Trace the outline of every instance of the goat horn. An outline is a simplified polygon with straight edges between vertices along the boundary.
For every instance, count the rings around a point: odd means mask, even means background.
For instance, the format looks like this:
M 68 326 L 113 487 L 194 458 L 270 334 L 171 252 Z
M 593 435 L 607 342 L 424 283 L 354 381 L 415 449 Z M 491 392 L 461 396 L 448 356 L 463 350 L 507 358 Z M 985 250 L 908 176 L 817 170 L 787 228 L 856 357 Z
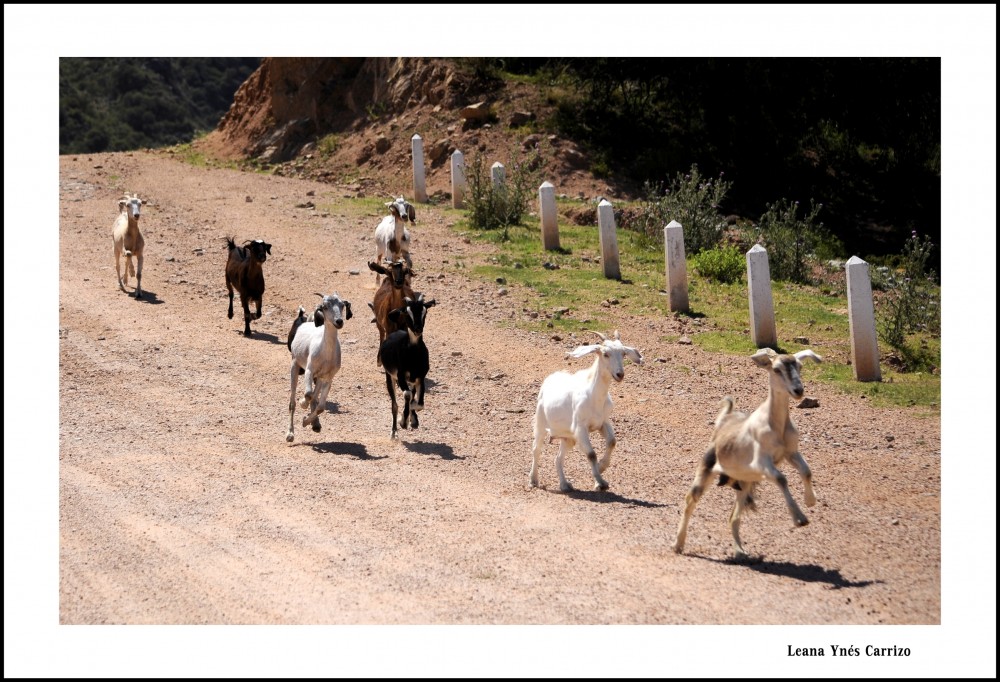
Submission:
M 314 292 L 315 294 L 316 295 L 322 298 L 326 297 L 324 295 L 320 293 Z
M 602 340 L 606 341 L 608 339 L 607 338 L 604 334 L 600 332 L 595 330 L 591 330 L 594 334 L 598 335 Z
M 618 329 L 617 328 L 614 332 L 614 339 L 616 340 L 620 340 L 620 334 Z

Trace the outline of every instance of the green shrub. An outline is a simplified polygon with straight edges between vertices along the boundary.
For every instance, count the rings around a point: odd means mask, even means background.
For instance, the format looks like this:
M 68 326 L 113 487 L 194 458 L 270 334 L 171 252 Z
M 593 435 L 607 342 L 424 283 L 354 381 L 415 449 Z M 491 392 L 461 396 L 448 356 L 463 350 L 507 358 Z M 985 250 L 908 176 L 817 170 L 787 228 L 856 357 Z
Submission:
M 716 179 L 701 177 L 696 164 L 692 166 L 687 174 L 678 173 L 667 188 L 646 182 L 644 188 L 646 199 L 641 206 L 641 216 L 636 225 L 648 236 L 663 240 L 663 229 L 672 221 L 676 221 L 683 226 L 685 250 L 687 254 L 695 254 L 718 245 L 722 238 L 726 224 L 718 209 L 733 183 L 722 180 L 722 174 Z
M 730 245 L 705 250 L 695 255 L 692 259 L 695 270 L 702 276 L 724 283 L 734 283 L 740 281 L 746 269 L 745 256 L 737 247 Z
M 934 271 L 926 269 L 934 245 L 926 234 L 922 241 L 914 230 L 905 243 L 897 267 L 882 266 L 873 268 L 871 274 L 873 288 L 885 292 L 876 298 L 876 315 L 878 335 L 886 343 L 898 350 L 903 350 L 907 334 L 925 332 L 935 336 L 940 336 L 940 313 L 939 294 Z
M 472 229 L 489 230 L 503 228 L 505 242 L 508 238 L 508 227 L 519 224 L 527 213 L 530 199 L 537 184 L 537 163 L 532 159 L 525 160 L 519 152 L 511 151 L 509 164 L 505 166 L 504 181 L 494 186 L 491 172 L 482 156 L 477 154 L 465 168 L 466 181 L 468 190 L 466 200 L 469 222 Z
M 767 209 L 756 224 L 744 229 L 743 236 L 745 242 L 759 244 L 767 250 L 770 275 L 773 280 L 788 281 L 805 284 L 810 282 L 810 261 L 816 258 L 816 250 L 823 241 L 822 223 L 816 223 L 816 218 L 823 205 L 811 201 L 810 211 L 802 218 L 798 217 L 799 202 L 782 199 L 772 204 L 768 204 Z

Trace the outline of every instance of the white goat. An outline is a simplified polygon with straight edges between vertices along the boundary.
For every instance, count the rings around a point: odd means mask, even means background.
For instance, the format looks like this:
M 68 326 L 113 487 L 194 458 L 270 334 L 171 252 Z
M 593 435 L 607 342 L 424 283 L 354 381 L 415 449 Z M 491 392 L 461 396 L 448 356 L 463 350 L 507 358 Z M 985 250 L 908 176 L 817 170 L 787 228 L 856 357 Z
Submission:
M 113 246 L 118 283 L 122 291 L 126 291 L 126 286 L 130 273 L 136 277 L 135 299 L 141 299 L 141 280 L 143 264 L 144 239 L 138 224 L 141 212 L 141 207 L 145 202 L 134 194 L 130 195 L 126 194 L 118 203 L 119 213 L 113 225 Z M 123 254 L 125 258 L 125 276 L 123 281 L 120 260 Z M 133 267 L 132 256 L 135 255 L 137 264 Z
M 335 293 L 329 296 L 318 295 L 323 299 L 313 314 L 313 325 L 308 325 L 304 309 L 300 306 L 288 336 L 288 346 L 293 358 L 290 371 L 289 427 L 286 436 L 287 443 L 294 441 L 294 416 L 298 375 L 305 374 L 304 394 L 299 406 L 309 411 L 302 421 L 303 427 L 311 423 L 313 431 L 319 432 L 321 428 L 318 416 L 324 411 L 332 380 L 341 367 L 341 348 L 337 331 L 343 327 L 344 321 L 352 317 L 351 304 Z
M 535 417 L 533 455 L 529 478 L 531 486 L 538 487 L 538 468 L 545 438 L 560 439 L 560 448 L 555 460 L 561 491 L 567 492 L 573 489 L 564 476 L 563 457 L 574 445 L 578 445 L 591 464 L 596 489 L 606 490 L 610 486 L 601 475 L 608 467 L 617 441 L 611 423 L 612 401 L 609 392 L 611 381 L 621 382 L 624 376 L 623 360 L 625 355 L 637 364 L 642 364 L 641 354 L 636 349 L 622 345 L 617 329 L 612 340 L 599 333 L 603 343 L 580 346 L 568 353 L 567 357 L 580 358 L 592 353 L 598 356 L 590 368 L 572 373 L 561 371 L 551 374 L 543 381 L 539 393 Z M 588 433 L 601 430 L 607 443 L 605 455 L 599 463 Z
M 737 500 L 729 518 L 736 556 L 740 558 L 747 557 L 739 536 L 740 517 L 744 508 L 755 509 L 752 495 L 758 482 L 770 479 L 780 487 L 795 526 L 805 526 L 808 521 L 790 494 L 786 478 L 775 466 L 785 460 L 791 462 L 803 480 L 806 506 L 813 506 L 816 501 L 811 482 L 811 472 L 800 452 L 798 432 L 789 415 L 789 398 L 801 399 L 804 394 L 800 373 L 802 359 L 807 358 L 820 363 L 822 358 L 810 350 L 780 355 L 766 347 L 751 356 L 757 366 L 769 369 L 769 391 L 767 399 L 752 413 L 733 412 L 733 400 L 729 397 L 722 399 L 710 445 L 698 466 L 692 487 L 686 496 L 686 505 L 673 548 L 678 553 L 683 552 L 689 520 L 711 476 L 719 473 L 719 485 L 729 485 L 737 490 Z
M 410 241 L 410 234 L 405 225 L 406 221 L 413 225 L 416 221 L 415 208 L 402 197 L 398 197 L 394 201 L 385 203 L 391 213 L 384 218 L 376 228 L 374 237 L 376 245 L 376 252 L 375 263 L 381 265 L 385 257 L 392 261 L 405 260 L 408 266 L 413 266 L 409 255 Z M 380 274 L 376 271 L 376 285 L 380 280 Z

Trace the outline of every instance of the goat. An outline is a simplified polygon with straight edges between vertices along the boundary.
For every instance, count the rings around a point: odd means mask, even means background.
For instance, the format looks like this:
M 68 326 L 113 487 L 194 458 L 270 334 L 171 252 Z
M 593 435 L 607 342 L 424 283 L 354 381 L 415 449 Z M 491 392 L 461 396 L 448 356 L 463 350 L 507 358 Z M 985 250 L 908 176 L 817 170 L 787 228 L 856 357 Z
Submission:
M 617 329 L 612 340 L 599 332 L 595 332 L 601 339 L 602 343 L 579 346 L 565 357 L 580 358 L 594 353 L 597 357 L 590 368 L 573 373 L 558 371 L 550 375 L 542 382 L 539 392 L 535 417 L 533 455 L 529 478 L 532 487 L 538 487 L 538 468 L 545 438 L 560 439 L 560 448 L 555 460 L 561 492 L 574 490 L 565 477 L 563 467 L 564 455 L 575 445 L 579 446 L 591 464 L 596 489 L 607 490 L 609 486 L 601 474 L 608 468 L 616 443 L 615 434 L 610 420 L 612 405 L 609 389 L 612 379 L 619 383 L 624 377 L 623 361 L 626 356 L 639 366 L 643 363 L 640 351 L 622 344 Z M 606 446 L 605 454 L 599 463 L 588 433 L 600 430 L 604 435 Z
M 226 237 L 229 254 L 225 270 L 226 284 L 229 296 L 228 318 L 232 319 L 234 315 L 233 309 L 234 287 L 238 289 L 244 314 L 245 325 L 244 336 L 251 337 L 250 320 L 261 318 L 262 296 L 265 290 L 265 285 L 262 266 L 270 252 L 271 245 L 259 239 L 245 242 L 242 247 L 235 244 L 235 237 Z M 256 315 L 252 317 L 249 308 L 251 300 L 256 303 Z
M 408 265 L 412 264 L 409 254 L 410 240 L 410 234 L 404 223 L 416 224 L 416 215 L 414 207 L 401 196 L 392 201 L 386 203 L 391 215 L 385 216 L 376 228 L 374 236 L 376 247 L 375 263 L 381 264 L 386 255 L 393 261 L 404 259 Z M 376 285 L 380 280 L 380 274 L 376 271 Z
M 388 312 L 388 318 L 401 328 L 391 333 L 380 343 L 379 352 L 385 374 L 386 387 L 391 400 L 393 421 L 390 438 L 397 439 L 397 420 L 398 408 L 393 382 L 396 381 L 403 395 L 404 404 L 401 428 L 406 429 L 408 422 L 414 430 L 420 425 L 416 412 L 423 410 L 426 375 L 429 370 L 429 354 L 422 337 L 426 319 L 427 309 L 436 305 L 434 299 L 424 300 L 424 295 L 420 294 L 415 298 L 406 297 L 404 306 Z
M 310 411 L 302 418 L 302 427 L 311 423 L 314 432 L 321 432 L 319 416 L 325 409 L 327 397 L 333 378 L 341 368 L 341 349 L 338 333 L 345 321 L 352 318 L 351 304 L 336 293 L 326 296 L 316 293 L 322 300 L 313 313 L 313 325 L 305 324 L 308 320 L 301 305 L 288 335 L 288 347 L 292 356 L 290 371 L 289 427 L 286 436 L 287 443 L 294 441 L 294 418 L 298 376 L 304 374 L 304 395 L 299 404 L 302 409 Z
M 725 397 L 721 402 L 710 444 L 697 468 L 693 484 L 685 499 L 686 505 L 673 548 L 678 553 L 683 552 L 689 520 L 711 476 L 719 473 L 719 485 L 729 485 L 737 491 L 737 498 L 729 520 L 737 559 L 747 557 L 739 535 L 740 518 L 743 509 L 756 509 L 752 495 L 758 482 L 766 479 L 775 482 L 780 487 L 795 526 L 806 526 L 808 521 L 790 494 L 786 478 L 775 466 L 786 460 L 798 471 L 804 484 L 806 505 L 812 507 L 816 501 L 812 486 L 811 472 L 800 452 L 798 432 L 789 415 L 789 398 L 801 399 L 804 394 L 800 373 L 802 359 L 808 358 L 818 363 L 822 358 L 809 349 L 793 354 L 779 354 L 766 347 L 750 357 L 758 366 L 769 369 L 769 396 L 753 413 L 733 412 L 733 398 Z
M 135 298 L 140 299 L 142 294 L 141 285 L 144 251 L 144 239 L 139 227 L 139 221 L 141 214 L 141 206 L 146 202 L 135 195 L 125 194 L 124 198 L 118 201 L 119 214 L 116 218 L 113 227 L 113 246 L 118 284 L 122 291 L 126 291 L 125 287 L 130 273 L 136 277 Z M 125 276 L 123 281 L 120 262 L 121 256 L 125 257 Z M 132 259 L 133 254 L 137 261 L 134 267 Z
M 399 329 L 399 325 L 388 317 L 390 311 L 403 307 L 406 298 L 415 299 L 415 295 L 409 284 L 410 277 L 414 274 L 406 262 L 398 259 L 393 262 L 389 268 L 377 263 L 369 263 L 368 267 L 375 272 L 386 276 L 374 296 L 374 301 L 368 304 L 374 315 L 374 320 L 379 331 L 380 343 L 391 333 Z M 381 356 L 379 353 L 376 358 L 378 367 L 382 365 Z

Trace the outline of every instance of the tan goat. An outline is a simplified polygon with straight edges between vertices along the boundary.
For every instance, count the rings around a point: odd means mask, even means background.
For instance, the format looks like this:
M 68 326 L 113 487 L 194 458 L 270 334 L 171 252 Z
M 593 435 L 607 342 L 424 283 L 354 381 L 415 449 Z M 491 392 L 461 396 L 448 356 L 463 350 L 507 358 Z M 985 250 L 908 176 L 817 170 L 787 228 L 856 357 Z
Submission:
M 802 359 L 807 358 L 819 363 L 822 359 L 811 350 L 803 350 L 796 353 L 779 355 L 768 347 L 757 352 L 751 357 L 758 366 L 769 369 L 769 396 L 753 413 L 733 412 L 733 400 L 729 396 L 722 400 L 711 442 L 698 466 L 692 487 L 686 496 L 686 505 L 673 548 L 678 553 L 683 552 L 689 520 L 710 478 L 715 474 L 720 474 L 719 485 L 729 485 L 737 490 L 737 500 L 729 518 L 736 556 L 740 558 L 747 556 L 739 536 L 740 517 L 744 508 L 755 509 L 752 495 L 758 482 L 769 479 L 780 487 L 795 526 L 804 526 L 809 522 L 790 494 L 786 478 L 776 467 L 786 459 L 794 466 L 803 480 L 806 506 L 813 506 L 816 501 L 811 482 L 811 472 L 800 452 L 798 432 L 789 415 L 789 398 L 801 399 L 804 394 L 800 373 Z
M 113 240 L 115 261 L 118 283 L 122 291 L 126 291 L 125 287 L 130 273 L 136 277 L 135 298 L 140 299 L 142 294 L 141 285 L 143 262 L 144 239 L 139 228 L 139 222 L 141 211 L 141 207 L 145 202 L 134 194 L 130 195 L 126 194 L 123 199 L 118 200 L 119 214 L 114 222 L 113 231 Z M 120 258 L 124 255 L 125 261 L 125 275 L 122 279 Z M 136 257 L 137 265 L 133 267 L 132 256 Z

